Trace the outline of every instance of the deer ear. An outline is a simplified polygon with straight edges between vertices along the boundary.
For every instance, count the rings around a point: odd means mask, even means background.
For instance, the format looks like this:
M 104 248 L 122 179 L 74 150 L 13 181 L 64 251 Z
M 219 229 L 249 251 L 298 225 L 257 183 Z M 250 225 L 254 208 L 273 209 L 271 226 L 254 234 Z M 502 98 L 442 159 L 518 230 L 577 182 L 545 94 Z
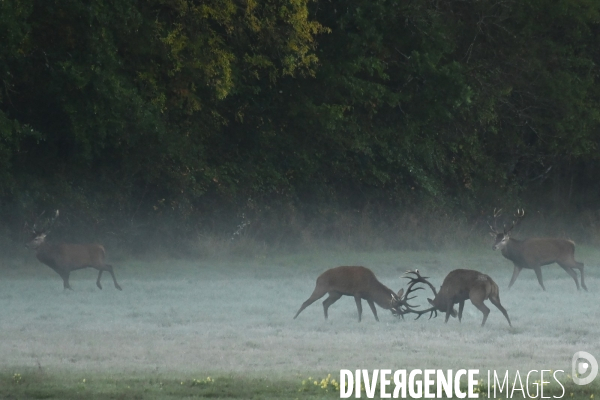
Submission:
M 489 232 L 490 236 L 494 237 L 497 235 L 495 233 L 491 232 Z
M 434 303 L 432 299 L 429 298 L 427 299 L 430 304 L 433 305 L 434 305 Z
M 404 293 L 404 289 L 403 288 L 399 290 L 397 294 L 400 299 L 402 298 Z

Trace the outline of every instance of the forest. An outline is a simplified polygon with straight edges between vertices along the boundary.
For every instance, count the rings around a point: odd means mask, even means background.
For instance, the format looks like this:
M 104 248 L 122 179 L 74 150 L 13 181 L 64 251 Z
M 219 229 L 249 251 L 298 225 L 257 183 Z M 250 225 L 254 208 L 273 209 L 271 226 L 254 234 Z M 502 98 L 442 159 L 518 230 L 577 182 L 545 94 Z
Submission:
M 435 248 L 485 234 L 492 209 L 503 207 L 507 218 L 520 206 L 529 214 L 524 229 L 540 234 L 566 236 L 590 244 L 600 244 L 600 159 L 598 148 L 600 141 L 600 2 L 593 0 L 345 0 L 145 0 L 10 0 L 0 2 L 0 234 L 5 242 L 23 241 L 23 223 L 35 221 L 42 211 L 62 211 L 55 233 L 61 239 L 91 238 L 141 251 L 158 248 L 187 248 L 200 237 L 214 236 L 232 240 L 244 235 L 267 245 L 315 243 L 326 237 L 360 247 Z

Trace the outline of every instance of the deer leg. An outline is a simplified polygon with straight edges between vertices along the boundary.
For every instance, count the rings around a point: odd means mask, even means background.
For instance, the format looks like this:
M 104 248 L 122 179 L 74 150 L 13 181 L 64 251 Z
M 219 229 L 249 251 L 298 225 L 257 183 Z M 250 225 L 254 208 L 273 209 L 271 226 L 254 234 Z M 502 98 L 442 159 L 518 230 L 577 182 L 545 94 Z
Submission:
M 59 267 L 55 262 L 51 261 L 46 264 L 50 267 L 50 268 L 56 272 L 63 280 L 63 286 L 64 290 L 69 289 L 69 290 L 73 290 L 69 283 L 69 276 L 70 272 L 67 268 Z
M 510 289 L 512 285 L 513 285 L 520 273 L 522 268 L 515 265 L 514 267 L 513 274 L 510 281 L 508 288 Z
M 324 312 L 324 316 L 327 321 L 328 318 L 328 310 L 329 306 L 336 302 L 342 295 L 338 293 L 334 292 L 330 292 L 328 297 L 323 303 Z
M 361 322 L 362 310 L 361 297 L 359 296 L 354 296 L 357 307 L 358 313 L 358 322 Z
M 540 285 L 544 291 L 546 290 L 544 286 L 543 281 L 541 269 L 541 267 L 539 266 L 533 268 L 537 278 Z
M 505 308 L 501 305 L 499 296 L 500 295 L 496 296 L 491 295 L 489 298 L 490 302 L 496 306 L 503 314 L 507 320 L 509 324 L 510 328 L 512 325 L 507 312 Z
M 574 270 L 575 268 L 579 270 L 580 271 L 581 279 L 581 287 L 583 287 L 583 289 L 587 291 L 587 286 L 585 285 L 584 274 L 584 264 L 580 262 L 578 262 L 573 259 L 569 261 L 569 264 L 558 264 L 564 269 L 568 268 L 573 271 L 574 275 L 573 275 L 568 271 L 567 271 L 574 279 L 576 283 L 576 285 L 579 291 L 579 286 L 577 280 L 576 274 Z
M 465 301 L 463 300 L 459 302 L 459 309 L 458 316 L 459 322 L 461 322 L 463 311 Z
M 327 292 L 323 290 L 316 287 L 311 296 L 305 301 L 297 312 L 294 317 L 295 320 L 299 314 L 307 307 L 313 303 L 317 300 L 324 296 Z
M 481 326 L 484 326 L 490 312 L 490 309 L 484 304 L 485 296 L 485 292 L 477 291 L 472 290 L 469 294 L 469 297 L 473 305 L 480 310 L 483 314 L 483 318 Z
M 573 268 L 567 265 L 562 263 L 558 263 L 562 269 L 563 268 L 574 280 L 578 291 L 579 289 L 580 291 L 580 286 L 577 277 L 577 275 Z
M 580 272 L 581 278 L 581 285 L 583 288 L 583 289 L 587 291 L 588 290 L 585 284 L 584 279 L 584 264 L 580 262 L 576 262 L 577 266 L 575 267 L 578 268 Z
M 63 284 L 64 290 L 69 289 L 69 290 L 73 290 L 69 283 L 69 276 L 70 272 L 63 272 L 59 274 L 61 276 L 63 280 Z
M 453 304 L 451 301 L 447 301 L 446 310 L 445 323 L 447 323 L 451 314 L 452 314 L 453 308 Z
M 373 300 L 369 299 L 367 299 L 367 301 L 374 315 L 377 322 L 379 322 L 378 316 L 377 313 Z
M 479 302 L 475 302 L 472 300 L 471 300 L 474 306 L 478 308 L 483 314 L 483 318 L 481 326 L 482 327 L 484 326 L 490 312 L 490 309 L 482 302 L 484 301 Z
M 115 275 L 113 269 L 112 265 L 110 265 L 106 264 L 105 266 L 104 264 L 105 270 L 106 270 L 110 273 L 113 279 L 114 284 L 116 289 L 121 290 L 123 290 L 122 289 L 118 283 L 117 283 Z M 102 273 L 102 271 L 100 271 L 97 282 L 97 284 L 100 288 L 101 290 L 101 287 L 99 283 L 100 281 L 100 277 Z
M 99 272 L 97 279 L 97 282 L 96 283 L 98 288 L 102 290 L 102 287 L 100 281 L 103 271 L 104 270 L 100 269 Z

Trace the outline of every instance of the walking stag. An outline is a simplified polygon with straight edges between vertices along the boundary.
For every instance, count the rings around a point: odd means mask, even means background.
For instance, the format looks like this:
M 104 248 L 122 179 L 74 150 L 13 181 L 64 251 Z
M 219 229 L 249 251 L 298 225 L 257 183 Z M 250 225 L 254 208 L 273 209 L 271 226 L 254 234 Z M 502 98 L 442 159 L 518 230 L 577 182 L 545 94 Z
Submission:
M 509 288 L 514 284 L 522 269 L 533 269 L 536 275 L 538 281 L 543 290 L 545 290 L 542 276 L 541 267 L 550 264 L 556 263 L 568 273 L 572 277 L 576 285 L 578 291 L 580 287 L 575 269 L 580 270 L 581 280 L 581 287 L 587 290 L 584 279 L 584 264 L 576 261 L 574 257 L 575 247 L 575 243 L 569 239 L 551 238 L 530 238 L 522 240 L 517 240 L 509 236 L 510 232 L 521 220 L 524 216 L 524 210 L 518 210 L 516 216 L 516 220 L 513 221 L 509 228 L 504 227 L 500 232 L 496 227 L 496 220 L 501 215 L 501 210 L 494 210 L 494 226 L 488 223 L 491 230 L 490 234 L 495 237 L 495 241 L 493 245 L 493 250 L 501 250 L 503 256 L 513 262 L 514 266 L 513 274 L 509 284 Z
M 59 243 L 50 243 L 45 240 L 48 233 L 48 228 L 37 229 L 37 219 L 32 228 L 32 238 L 25 246 L 36 251 L 36 256 L 38 260 L 51 268 L 60 275 L 63 280 L 64 289 L 72 289 L 69 283 L 69 276 L 72 271 L 89 267 L 97 269 L 99 272 L 96 283 L 98 288 L 102 289 L 100 281 L 103 272 L 108 271 L 111 275 L 116 289 L 122 290 L 116 279 L 112 266 L 104 262 L 105 250 L 103 246 L 99 244 L 81 244 Z M 51 226 L 59 215 L 59 211 L 57 210 L 54 217 L 48 225 Z

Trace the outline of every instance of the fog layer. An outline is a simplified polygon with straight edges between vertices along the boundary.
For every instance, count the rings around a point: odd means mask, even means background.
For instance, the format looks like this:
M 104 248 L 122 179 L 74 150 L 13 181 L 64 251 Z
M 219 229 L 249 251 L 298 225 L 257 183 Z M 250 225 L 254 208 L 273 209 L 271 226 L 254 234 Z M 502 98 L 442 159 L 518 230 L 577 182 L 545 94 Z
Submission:
M 546 293 L 539 286 L 532 270 L 524 270 L 511 290 L 507 288 L 513 267 L 511 263 L 493 251 L 465 252 L 324 253 L 270 257 L 243 261 L 195 261 L 165 260 L 112 262 L 123 292 L 115 290 L 108 275 L 103 277 L 104 291 L 95 286 L 96 270 L 82 270 L 71 273 L 72 291 L 63 291 L 61 278 L 49 268 L 37 262 L 33 254 L 21 261 L 4 261 L 5 278 L 0 282 L 0 318 L 3 338 L 0 342 L 0 357 L 5 368 L 33 368 L 109 372 L 166 372 L 289 376 L 320 373 L 338 374 L 339 369 L 372 368 L 469 368 L 509 370 L 568 369 L 574 351 L 585 350 L 600 357 L 599 333 L 600 329 L 600 276 L 595 261 L 600 253 L 589 248 L 577 249 L 576 258 L 586 263 L 586 282 L 590 292 L 577 292 L 573 280 L 557 265 L 542 267 Z M 294 314 L 313 291 L 317 276 L 325 270 L 338 265 L 365 265 L 373 270 L 381 282 L 395 291 L 407 285 L 401 274 L 407 269 L 418 268 L 438 288 L 447 273 L 456 268 L 477 269 L 490 275 L 500 287 L 500 298 L 515 328 L 511 330 L 502 314 L 488 301 L 491 312 L 485 327 L 480 327 L 482 314 L 467 300 L 462 323 L 452 317 L 446 325 L 443 317 L 400 320 L 378 307 L 380 322 L 376 322 L 367 304 L 363 300 L 363 321 L 359 324 L 353 298 L 343 297 L 329 309 L 329 321 L 323 319 L 322 299 L 306 309 L 293 321 Z M 429 292 L 420 290 L 420 302 L 424 305 Z

